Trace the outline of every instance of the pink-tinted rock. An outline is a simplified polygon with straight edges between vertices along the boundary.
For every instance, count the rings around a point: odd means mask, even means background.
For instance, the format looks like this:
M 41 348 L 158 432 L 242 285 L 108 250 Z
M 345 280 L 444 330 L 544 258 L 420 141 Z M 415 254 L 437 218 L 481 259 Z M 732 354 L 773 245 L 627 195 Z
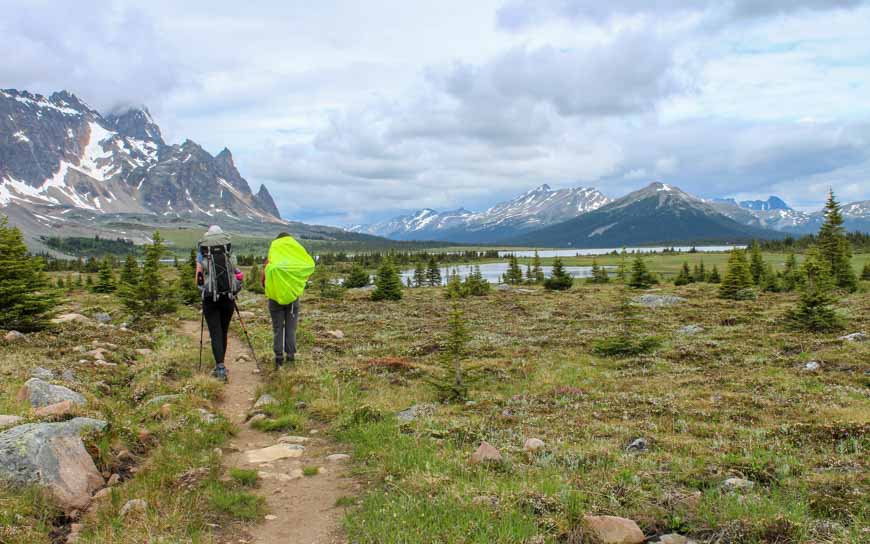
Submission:
M 497 463 L 502 461 L 502 456 L 498 450 L 487 442 L 483 441 L 477 449 L 472 455 L 470 459 L 470 463 L 475 464 L 486 463 L 490 462 Z
M 590 533 L 593 541 L 602 544 L 640 544 L 645 541 L 645 537 L 643 533 L 634 521 L 616 516 L 597 516 L 587 515 L 583 517 L 585 529 Z

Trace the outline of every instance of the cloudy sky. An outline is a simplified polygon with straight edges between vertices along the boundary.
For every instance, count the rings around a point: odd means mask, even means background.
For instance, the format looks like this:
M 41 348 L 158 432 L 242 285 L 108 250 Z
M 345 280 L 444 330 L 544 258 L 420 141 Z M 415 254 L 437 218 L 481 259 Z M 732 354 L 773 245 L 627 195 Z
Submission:
M 556 187 L 593 186 L 614 197 L 656 180 L 670 182 L 701 196 L 765 197 L 776 193 L 800 209 L 817 209 L 830 185 L 845 202 L 870 198 L 870 4 L 857 0 L 481 0 L 397 1 L 195 0 L 105 1 L 1 0 L 4 18 L 0 19 L 0 85 L 45 93 L 66 88 L 103 112 L 128 105 L 147 104 L 171 143 L 191 138 L 215 153 L 227 145 L 251 185 L 267 184 L 286 218 L 342 225 L 371 221 L 419 208 L 482 208 L 543 183 Z

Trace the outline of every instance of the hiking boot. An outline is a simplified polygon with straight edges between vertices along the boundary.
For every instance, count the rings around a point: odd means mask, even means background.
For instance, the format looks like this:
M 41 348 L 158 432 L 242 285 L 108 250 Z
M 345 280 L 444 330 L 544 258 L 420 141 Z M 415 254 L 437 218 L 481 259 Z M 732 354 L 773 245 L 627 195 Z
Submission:
M 276 370 L 281 368 L 284 366 L 285 360 L 283 356 L 275 356 L 275 366 Z
M 226 367 L 223 365 L 217 365 L 212 372 L 212 376 L 226 383 L 228 380 L 228 373 Z
M 289 365 L 293 365 L 295 362 L 295 354 L 288 354 L 290 353 L 286 354 L 286 361 Z

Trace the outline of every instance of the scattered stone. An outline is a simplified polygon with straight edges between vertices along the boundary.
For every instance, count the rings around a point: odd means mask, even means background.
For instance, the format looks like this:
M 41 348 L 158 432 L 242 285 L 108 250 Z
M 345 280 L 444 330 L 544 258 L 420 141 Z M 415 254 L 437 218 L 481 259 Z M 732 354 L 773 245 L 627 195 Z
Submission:
M 342 330 L 328 330 L 327 329 L 326 334 L 336 339 L 343 339 L 345 336 Z
M 356 291 L 365 292 L 372 291 L 377 287 L 374 285 L 369 285 L 358 288 L 352 289 L 352 291 Z
M 107 482 L 107 486 L 111 487 L 117 485 L 120 481 L 120 475 L 116 473 L 113 473 L 109 478 Z
M 112 318 L 111 317 L 108 313 L 102 312 L 98 312 L 93 315 L 93 319 L 100 323 L 107 323 L 111 322 Z
M 109 367 L 109 368 L 118 366 L 118 364 L 116 363 L 107 362 L 103 360 L 98 360 L 94 362 L 95 366 L 105 367 Z
M 214 414 L 203 408 L 198 408 L 197 411 L 202 421 L 207 424 L 213 424 L 218 421 L 218 417 Z
M 90 323 L 92 320 L 83 315 L 76 313 L 66 313 L 58 316 L 51 320 L 52 323 L 57 324 L 61 324 L 70 322 L 75 321 L 85 323 Z
M 693 335 L 698 334 L 704 331 L 703 327 L 698 325 L 692 324 L 680 328 L 677 332 L 684 335 Z
M 308 437 L 298 436 L 286 435 L 278 438 L 277 443 L 296 444 L 304 444 L 312 440 Z
M 498 450 L 487 442 L 483 440 L 480 445 L 470 458 L 470 464 L 490 463 L 489 462 L 497 463 L 502 461 L 502 456 Z
M 512 291 L 512 287 L 510 285 L 506 284 L 498 284 L 495 289 L 498 291 L 509 292 L 507 291 Z
M 107 487 L 104 488 L 99 490 L 93 495 L 92 500 L 97 501 L 109 496 L 111 492 L 111 489 Z
M 46 381 L 53 380 L 55 376 L 54 371 L 41 367 L 36 367 L 30 370 L 30 377 L 35 378 Z
M 258 471 L 257 475 L 260 479 L 267 480 L 290 481 L 304 477 L 301 469 L 297 469 L 288 474 L 263 471 Z
M 536 451 L 544 447 L 545 443 L 541 440 L 537 438 L 528 438 L 525 442 L 523 448 L 526 451 Z
M 122 507 L 119 513 L 122 518 L 126 516 L 131 513 L 144 513 L 147 511 L 148 505 L 147 501 L 143 499 L 131 499 L 126 502 Z
M 70 414 L 74 409 L 75 405 L 69 400 L 65 400 L 54 404 L 37 408 L 33 413 L 38 417 L 61 417 Z
M 840 340 L 851 342 L 862 342 L 867 341 L 868 335 L 863 332 L 857 332 L 839 337 Z
M 267 415 L 260 413 L 253 415 L 248 421 L 249 426 L 253 426 L 257 423 L 261 421 L 263 421 L 267 419 Z
M 246 451 L 243 455 L 244 462 L 251 464 L 257 464 L 266 463 L 287 458 L 297 458 L 302 456 L 304 449 L 302 446 L 293 444 L 277 444 L 269 447 Z
M 265 515 L 264 519 L 267 521 L 273 521 L 278 519 L 277 516 L 270 514 L 269 515 Z
M 24 385 L 19 393 L 20 400 L 28 400 L 33 407 L 41 407 L 46 406 L 60 402 L 64 400 L 68 400 L 75 404 L 82 405 L 86 403 L 85 397 L 66 387 L 58 385 L 51 384 L 39 378 L 30 378 Z
M 396 414 L 397 418 L 400 422 L 410 422 L 415 420 L 419 417 L 425 417 L 430 416 L 436 412 L 436 406 L 432 404 L 415 404 L 409 408 L 401 411 Z
M 675 534 L 666 534 L 659 537 L 658 543 L 663 544 L 696 544 L 695 541 L 683 535 Z
M 182 396 L 178 394 L 167 394 L 165 395 L 159 395 L 152 398 L 146 402 L 146 406 L 162 405 L 179 399 Z
M 15 330 L 11 330 L 4 335 L 4 340 L 7 342 L 15 342 L 21 340 L 26 340 L 27 338 L 25 334 Z
M 76 380 L 75 375 L 72 369 L 64 369 L 61 376 L 64 381 L 72 383 L 77 381 Z
M 170 404 L 166 403 L 167 404 L 163 404 L 160 408 L 160 414 L 162 418 L 169 418 L 171 415 L 171 408 L 172 408 Z
M 138 348 L 134 351 L 139 355 L 143 356 L 147 356 L 153 354 L 153 350 L 152 350 L 148 348 Z
M 630 443 L 626 448 L 626 451 L 633 452 L 631 451 L 638 452 L 642 452 L 647 450 L 648 444 L 645 438 L 637 438 Z
M 101 361 L 105 360 L 105 355 L 110 352 L 103 348 L 96 348 L 87 352 L 84 354 L 92 356 L 96 360 Z
M 272 395 L 268 394 L 262 394 L 257 400 L 254 404 L 253 407 L 254 410 L 260 409 L 270 404 L 274 404 L 278 402 Z
M 685 298 L 672 295 L 660 295 L 646 294 L 634 299 L 635 303 L 651 308 L 670 307 L 685 302 Z
M 351 456 L 347 454 L 341 453 L 338 453 L 329 455 L 324 458 L 329 462 L 341 462 L 348 461 Z
M 819 362 L 815 361 L 809 361 L 811 362 L 807 362 L 804 366 L 805 370 L 811 371 L 815 371 L 819 369 L 821 365 L 820 364 Z
M 2 428 L 11 426 L 16 425 L 23 419 L 21 416 L 11 415 L 0 415 L 0 428 Z
M 640 544 L 645 541 L 645 537 L 643 533 L 635 522 L 631 520 L 614 516 L 600 516 L 586 515 L 583 519 L 584 525 L 591 535 L 593 541 L 602 544 Z
M 240 316 L 244 319 L 255 319 L 257 316 L 254 312 L 245 310 L 247 311 L 242 311 L 240 312 Z
M 67 512 L 86 509 L 93 493 L 104 485 L 104 480 L 84 446 L 80 434 L 87 429 L 104 430 L 106 422 L 89 418 L 75 418 L 68 421 L 56 423 L 35 423 L 20 425 L 0 434 L 0 478 L 8 480 L 15 484 L 24 485 L 38 484 L 46 487 L 62 509 Z
M 752 489 L 754 487 L 755 483 L 752 481 L 740 478 L 733 477 L 725 480 L 722 484 L 722 488 L 728 491 L 740 491 Z

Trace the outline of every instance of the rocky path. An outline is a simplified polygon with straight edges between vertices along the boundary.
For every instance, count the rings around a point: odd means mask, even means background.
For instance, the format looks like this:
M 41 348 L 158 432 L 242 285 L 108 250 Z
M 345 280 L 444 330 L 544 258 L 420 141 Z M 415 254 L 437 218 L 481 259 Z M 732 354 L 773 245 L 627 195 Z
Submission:
M 328 544 L 345 542 L 341 529 L 343 508 L 335 505 L 339 498 L 356 494 L 355 483 L 345 475 L 341 461 L 330 461 L 326 457 L 340 452 L 332 442 L 316 434 L 299 437 L 288 436 L 280 437 L 251 428 L 245 421 L 254 401 L 262 374 L 256 373 L 256 365 L 242 339 L 231 336 L 226 357 L 230 379 L 224 390 L 223 399 L 219 406 L 225 417 L 236 425 L 239 431 L 224 451 L 224 464 L 228 471 L 232 467 L 258 470 L 260 483 L 255 491 L 265 499 L 268 511 L 265 519 L 260 523 L 244 528 L 245 535 L 227 535 L 222 542 L 249 543 Z M 199 322 L 184 322 L 183 331 L 198 340 Z M 316 467 L 320 469 L 318 475 L 303 476 L 303 467 Z M 203 359 L 211 361 L 207 338 Z

